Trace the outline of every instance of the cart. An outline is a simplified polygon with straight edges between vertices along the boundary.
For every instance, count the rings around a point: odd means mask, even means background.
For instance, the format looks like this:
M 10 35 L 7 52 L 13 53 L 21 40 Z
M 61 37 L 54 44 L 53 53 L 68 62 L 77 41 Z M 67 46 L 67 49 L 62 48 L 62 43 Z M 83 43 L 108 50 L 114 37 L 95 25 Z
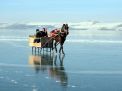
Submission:
M 29 38 L 29 46 L 32 47 L 32 53 L 35 49 L 35 52 L 38 51 L 38 53 L 42 51 L 43 50 L 44 52 L 46 48 L 46 52 L 51 52 L 51 51 L 53 48 L 53 38 L 51 37 L 45 37 L 37 38 L 33 35 L 30 35 Z M 38 43 L 36 42 L 34 43 L 35 38 L 36 39 L 40 39 L 40 42 Z

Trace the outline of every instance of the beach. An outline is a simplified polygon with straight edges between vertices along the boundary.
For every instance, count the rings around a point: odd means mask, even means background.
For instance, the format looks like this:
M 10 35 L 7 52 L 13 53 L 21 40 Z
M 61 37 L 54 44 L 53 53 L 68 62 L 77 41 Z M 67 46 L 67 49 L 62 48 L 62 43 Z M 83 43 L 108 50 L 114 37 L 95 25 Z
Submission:
M 1 49 L 0 54 L 0 88 L 1 91 L 35 91 L 57 91 L 55 90 L 62 91 L 82 91 L 80 90 L 87 91 L 121 91 L 122 89 L 122 65 L 121 67 L 122 61 L 122 47 L 121 36 L 116 35 L 112 35 L 112 32 L 108 34 L 111 36 L 109 36 L 104 34 L 102 35 L 97 36 L 90 33 L 89 35 L 85 35 L 85 31 L 87 32 L 86 30 L 82 31 L 74 30 L 76 31 L 71 30 L 69 35 L 68 36 L 64 46 L 65 53 L 65 57 L 63 54 L 55 53 L 47 53 L 47 52 L 39 54 L 32 54 L 31 49 L 28 44 L 28 34 L 32 34 L 36 31 L 32 30 L 21 30 L 21 32 L 16 30 L 1 30 L 1 36 L 0 43 L 1 43 L 0 48 Z M 4 31 L 6 31 L 10 32 L 7 35 L 3 34 L 7 32 Z M 3 37 L 2 34 L 4 35 Z

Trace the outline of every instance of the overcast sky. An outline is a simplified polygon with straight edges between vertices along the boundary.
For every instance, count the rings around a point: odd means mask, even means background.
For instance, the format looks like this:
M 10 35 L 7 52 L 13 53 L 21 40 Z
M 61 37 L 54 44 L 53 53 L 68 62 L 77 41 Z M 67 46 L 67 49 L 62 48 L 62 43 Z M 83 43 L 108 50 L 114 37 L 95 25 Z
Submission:
M 77 22 L 93 20 L 98 21 L 118 21 L 118 22 L 122 21 L 122 0 L 0 0 L 0 22 Z

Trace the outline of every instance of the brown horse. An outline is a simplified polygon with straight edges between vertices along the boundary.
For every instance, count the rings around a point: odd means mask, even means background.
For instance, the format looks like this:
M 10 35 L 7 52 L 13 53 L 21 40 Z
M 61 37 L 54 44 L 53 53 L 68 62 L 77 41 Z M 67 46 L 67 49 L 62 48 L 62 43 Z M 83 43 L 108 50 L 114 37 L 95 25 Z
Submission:
M 53 37 L 54 41 L 54 47 L 57 54 L 57 47 L 56 47 L 59 43 L 60 45 L 59 53 L 61 53 L 61 50 L 63 54 L 65 54 L 63 49 L 63 45 L 65 41 L 67 36 L 69 33 L 69 29 L 68 24 L 63 24 L 62 28 L 60 30 L 58 29 L 52 30 L 51 33 L 51 37 Z

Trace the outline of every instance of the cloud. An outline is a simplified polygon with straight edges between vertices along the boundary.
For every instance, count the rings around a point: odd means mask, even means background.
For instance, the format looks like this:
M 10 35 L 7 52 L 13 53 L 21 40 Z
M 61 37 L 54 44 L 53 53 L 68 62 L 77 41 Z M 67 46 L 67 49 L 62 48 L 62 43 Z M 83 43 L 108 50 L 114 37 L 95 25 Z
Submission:
M 119 29 L 122 27 L 122 23 L 120 22 L 114 23 L 110 22 L 112 23 L 103 23 L 96 21 L 87 21 L 89 22 L 85 22 L 73 23 L 68 23 L 69 25 L 70 30 L 92 30 L 90 29 L 95 30 L 113 30 L 111 31 Z M 4 23 L 0 23 L 0 29 L 32 29 L 41 28 L 45 27 L 49 29 L 60 28 L 61 28 L 62 24 L 60 23 L 46 23 L 40 22 L 42 23 L 37 22 L 39 23 L 18 23 L 10 24 Z

